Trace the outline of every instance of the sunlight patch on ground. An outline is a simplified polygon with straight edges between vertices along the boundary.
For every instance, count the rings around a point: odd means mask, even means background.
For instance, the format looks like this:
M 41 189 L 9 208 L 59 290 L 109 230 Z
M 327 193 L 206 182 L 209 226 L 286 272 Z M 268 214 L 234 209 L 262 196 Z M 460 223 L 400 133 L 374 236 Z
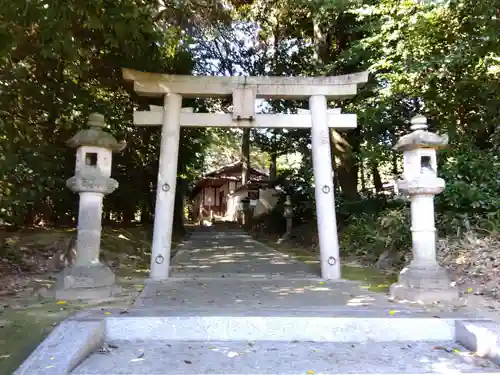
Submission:
M 370 291 L 388 293 L 389 286 L 397 280 L 397 275 L 389 274 L 382 272 L 375 268 L 364 267 L 358 264 L 353 263 L 343 264 L 341 259 L 341 267 L 342 279 L 360 282 L 362 288 Z M 274 241 L 262 239 L 258 240 L 267 246 L 280 252 L 298 261 L 312 265 L 319 265 L 319 253 L 310 251 L 290 243 L 286 243 L 278 244 Z
M 352 298 L 348 301 L 346 305 L 349 306 L 365 306 L 369 304 L 371 304 L 375 302 L 373 298 L 368 296 L 358 296 L 353 298 Z

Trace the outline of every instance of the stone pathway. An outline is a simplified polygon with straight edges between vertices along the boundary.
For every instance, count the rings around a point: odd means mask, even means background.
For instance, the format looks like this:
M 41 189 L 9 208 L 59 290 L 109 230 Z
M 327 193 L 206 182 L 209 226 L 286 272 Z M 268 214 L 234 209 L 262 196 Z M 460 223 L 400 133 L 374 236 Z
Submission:
M 281 253 L 255 241 L 249 236 L 238 230 L 220 232 L 213 227 L 209 227 L 192 232 L 189 240 L 183 244 L 172 261 L 170 273 L 171 277 L 184 277 L 188 276 L 201 277 L 271 277 L 280 276 L 288 278 L 314 278 L 320 276 L 319 268 L 313 265 L 306 265 L 290 255 Z
M 422 307 L 390 302 L 386 295 L 368 291 L 355 282 L 345 281 L 331 282 L 320 280 L 318 266 L 303 264 L 294 257 L 269 248 L 237 230 L 218 231 L 212 227 L 196 230 L 180 248 L 172 260 L 170 278 L 163 282 L 148 282 L 131 310 L 86 311 L 74 317 L 48 340 L 47 346 L 34 354 L 35 359 L 51 351 L 66 352 L 70 339 L 74 341 L 71 354 L 60 358 L 79 358 L 76 368 L 66 365 L 69 370 L 59 374 L 229 374 L 415 374 L 462 373 L 470 374 L 489 373 L 500 374 L 500 368 L 484 358 L 477 358 L 469 351 L 456 342 L 456 323 L 471 317 L 459 313 L 431 312 Z M 36 361 L 17 374 L 46 374 L 31 370 L 46 365 Z M 93 337 L 104 336 L 104 342 L 96 342 Z M 83 355 L 74 346 L 82 346 Z M 75 324 L 80 331 L 75 335 Z
M 395 304 L 389 301 L 385 295 L 364 290 L 357 283 L 349 281 L 326 282 L 321 279 L 319 265 L 305 264 L 292 255 L 282 253 L 256 241 L 241 231 L 217 231 L 213 226 L 193 232 L 189 240 L 183 245 L 171 262 L 170 278 L 163 282 L 149 282 L 137 302 L 136 308 L 148 308 L 149 314 L 153 311 L 172 312 L 190 314 L 201 311 L 210 311 L 219 313 L 244 314 L 265 313 L 271 315 L 282 314 L 284 310 L 289 314 L 327 315 L 340 311 L 357 314 L 361 308 L 383 312 L 396 308 L 401 311 L 424 312 L 422 308 Z
M 376 373 L 380 375 L 385 374 L 473 374 L 476 368 L 480 368 L 481 373 L 496 374 L 497 368 L 490 366 L 483 366 L 484 360 L 470 356 L 460 356 L 451 351 L 433 350 L 431 343 L 421 342 L 410 345 L 402 345 L 398 343 L 389 343 L 378 345 L 370 342 L 353 344 L 306 342 L 279 342 L 267 341 L 255 343 L 249 342 L 193 342 L 156 341 L 146 346 L 142 343 L 133 343 L 117 350 L 109 355 L 109 361 L 103 365 L 101 356 L 94 356 L 83 366 L 77 369 L 73 374 L 77 375 L 104 374 L 139 374 L 133 369 L 148 368 L 147 374 L 174 374 L 178 375 L 219 374 L 229 375 L 244 374 L 260 374 L 264 375 L 287 374 L 305 375 L 310 374 L 347 374 L 351 375 Z M 444 347 L 466 352 L 465 350 L 452 342 L 447 342 Z

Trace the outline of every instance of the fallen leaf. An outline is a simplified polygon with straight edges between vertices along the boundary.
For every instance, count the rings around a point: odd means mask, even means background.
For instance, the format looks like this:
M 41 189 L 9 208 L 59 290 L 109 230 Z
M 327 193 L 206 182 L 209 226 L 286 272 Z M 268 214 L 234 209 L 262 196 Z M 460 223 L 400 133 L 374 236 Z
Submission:
M 390 314 L 388 315 L 393 315 L 398 311 L 394 310 L 390 310 L 388 313 Z
M 53 360 L 56 358 L 52 356 L 48 359 Z
M 433 349 L 436 350 L 443 350 L 449 353 L 450 353 L 453 351 L 445 347 L 441 346 L 434 346 Z
M 67 302 L 63 300 L 60 300 L 55 303 L 58 305 L 62 305 L 67 303 Z
M 106 310 L 105 315 L 111 315 L 111 312 L 107 311 Z
M 472 293 L 473 292 L 473 288 L 468 288 L 467 291 L 468 293 Z
M 316 372 L 313 370 L 309 370 L 305 373 L 309 374 L 313 374 Z

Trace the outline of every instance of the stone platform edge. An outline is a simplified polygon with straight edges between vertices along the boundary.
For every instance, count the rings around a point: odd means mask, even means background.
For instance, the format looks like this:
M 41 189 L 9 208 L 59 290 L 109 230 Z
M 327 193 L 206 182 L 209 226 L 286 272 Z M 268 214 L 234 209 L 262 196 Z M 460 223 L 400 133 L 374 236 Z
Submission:
M 68 375 L 91 354 L 103 345 L 105 338 L 105 323 L 104 319 L 96 320 L 81 321 L 68 318 L 56 327 L 50 334 L 31 354 L 14 373 L 13 375 Z
M 112 321 L 118 319 L 123 310 L 117 309 L 110 309 L 106 311 L 96 309 L 79 312 L 68 318 L 58 325 L 52 332 L 35 350 L 12 375 L 68 375 L 88 357 L 102 346 L 106 340 L 107 320 Z M 500 323 L 489 320 L 471 320 L 455 319 L 455 341 L 467 349 L 500 365 Z
M 481 321 L 473 320 L 465 321 L 455 321 L 455 329 L 456 341 L 469 350 L 476 353 L 478 356 L 487 358 L 495 364 L 500 365 L 500 323 L 493 321 Z

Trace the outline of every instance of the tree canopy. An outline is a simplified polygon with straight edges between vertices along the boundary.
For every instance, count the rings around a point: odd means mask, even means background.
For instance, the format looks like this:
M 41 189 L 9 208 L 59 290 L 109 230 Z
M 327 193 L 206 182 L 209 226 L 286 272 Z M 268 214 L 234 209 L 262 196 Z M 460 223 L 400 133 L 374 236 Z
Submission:
M 0 171 L 4 177 L 0 183 L 0 216 L 4 222 L 16 225 L 40 224 L 69 225 L 74 222 L 77 199 L 64 185 L 74 171 L 74 152 L 63 143 L 83 127 L 89 114 L 98 111 L 106 116 L 107 129 L 129 146 L 114 159 L 113 174 L 121 186 L 105 200 L 106 219 L 126 223 L 136 220 L 151 222 L 154 209 L 160 130 L 132 126 L 132 110 L 156 103 L 137 97 L 121 78 L 121 67 L 176 74 L 310 76 L 348 74 L 369 69 L 370 81 L 354 99 L 329 104 L 358 115 L 358 128 L 348 132 L 331 132 L 336 185 L 341 202 L 354 203 L 375 196 L 401 172 L 401 156 L 390 148 L 402 134 L 409 132 L 409 119 L 418 113 L 427 116 L 433 131 L 449 133 L 452 147 L 440 155 L 440 172 L 447 182 L 447 188 L 438 201 L 442 211 L 482 216 L 497 212 L 500 202 L 500 132 L 499 128 L 500 74 L 500 5 L 497 0 L 452 0 L 443 2 L 347 0 L 163 1 L 123 0 L 111 2 L 102 0 L 32 1 L 3 1 L 0 19 Z M 307 205 L 300 214 L 314 216 L 309 130 L 253 130 L 251 137 L 251 162 L 261 168 L 272 168 L 294 195 L 297 207 Z M 204 172 L 240 158 L 241 131 L 220 129 L 183 129 L 178 169 L 178 207 L 195 179 Z M 307 103 L 276 100 L 262 103 L 262 112 L 288 113 L 307 107 Z M 202 111 L 229 111 L 231 102 L 220 100 L 194 100 L 188 104 Z M 300 163 L 294 167 L 282 161 L 292 154 Z M 177 224 L 182 213 L 182 208 L 177 209 Z

